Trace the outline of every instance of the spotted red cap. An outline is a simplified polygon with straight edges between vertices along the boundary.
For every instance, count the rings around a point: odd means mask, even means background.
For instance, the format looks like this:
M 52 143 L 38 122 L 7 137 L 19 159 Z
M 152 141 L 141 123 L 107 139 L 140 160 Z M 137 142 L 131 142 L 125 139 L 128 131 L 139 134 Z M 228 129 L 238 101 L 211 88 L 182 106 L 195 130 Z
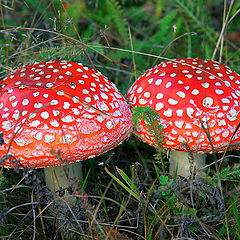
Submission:
M 212 149 L 206 135 L 201 126 L 200 119 L 206 127 L 206 121 L 208 124 L 213 145 L 216 151 L 221 151 L 229 142 L 231 137 L 239 123 L 240 101 L 240 76 L 228 67 L 216 62 L 210 60 L 194 59 L 178 59 L 162 63 L 148 70 L 136 80 L 127 93 L 127 100 L 131 108 L 142 106 L 150 106 L 160 114 L 161 121 L 164 126 L 165 139 L 164 148 L 183 151 L 184 149 L 180 146 L 182 142 L 186 142 L 194 152 L 211 152 Z M 136 133 L 143 140 L 152 145 L 156 144 L 144 127 L 143 120 L 142 120 Z M 239 149 L 240 130 L 237 132 L 233 139 L 231 149 Z
M 41 167 L 60 165 L 61 161 L 54 156 L 52 149 L 56 152 L 61 151 L 61 157 L 69 163 L 85 159 L 99 155 L 115 147 L 128 137 L 132 129 L 131 117 L 131 113 L 125 100 L 112 82 L 111 82 L 99 72 L 79 64 L 66 61 L 50 61 L 24 67 L 3 79 L 0 98 L 0 132 L 3 133 L 4 143 L 0 148 L 0 157 L 8 153 L 13 154 L 16 158 L 20 158 L 23 165 Z M 4 167 L 13 167 L 13 165 L 9 160 L 4 163 Z

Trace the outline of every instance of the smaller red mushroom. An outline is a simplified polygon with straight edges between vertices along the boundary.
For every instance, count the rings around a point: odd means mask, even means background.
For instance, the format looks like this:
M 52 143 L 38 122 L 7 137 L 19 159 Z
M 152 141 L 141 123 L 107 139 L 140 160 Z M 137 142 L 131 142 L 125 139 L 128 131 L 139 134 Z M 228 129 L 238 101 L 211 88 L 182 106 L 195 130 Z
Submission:
M 171 60 L 162 63 L 148 70 L 138 78 L 128 91 L 127 96 L 127 100 L 131 108 L 142 106 L 149 106 L 156 110 L 159 114 L 164 127 L 165 141 L 162 148 L 176 151 L 170 151 L 170 174 L 173 174 L 177 167 L 179 175 L 189 177 L 189 161 L 186 149 L 182 147 L 182 143 L 187 143 L 194 154 L 196 162 L 196 167 L 199 171 L 205 164 L 206 153 L 212 152 L 212 148 L 209 140 L 202 126 L 209 130 L 213 146 L 216 152 L 223 151 L 230 142 L 229 150 L 240 148 L 240 131 L 237 131 L 232 139 L 231 139 L 239 123 L 239 118 L 240 106 L 239 102 L 240 96 L 240 78 L 238 74 L 222 64 L 209 60 L 195 59 L 183 59 Z M 141 139 L 151 145 L 156 146 L 156 142 L 147 131 L 142 120 L 136 133 Z
M 55 178 L 57 166 L 64 165 L 72 163 L 97 156 L 117 146 L 130 135 L 132 130 L 131 113 L 125 100 L 114 84 L 99 72 L 86 67 L 81 64 L 65 61 L 49 61 L 26 66 L 20 69 L 3 79 L 1 87 L 0 102 L 0 133 L 3 133 L 4 144 L 0 146 L 0 157 L 11 153 L 15 158 L 20 159 L 21 167 L 26 167 L 45 168 L 45 173 L 47 181 L 47 186 L 52 190 L 58 190 L 59 186 L 64 187 L 68 185 L 66 177 L 61 167 L 58 168 L 60 177 Z M 12 168 L 16 165 L 9 159 L 2 163 L 3 167 Z M 80 174 L 78 169 L 71 165 L 72 178 Z

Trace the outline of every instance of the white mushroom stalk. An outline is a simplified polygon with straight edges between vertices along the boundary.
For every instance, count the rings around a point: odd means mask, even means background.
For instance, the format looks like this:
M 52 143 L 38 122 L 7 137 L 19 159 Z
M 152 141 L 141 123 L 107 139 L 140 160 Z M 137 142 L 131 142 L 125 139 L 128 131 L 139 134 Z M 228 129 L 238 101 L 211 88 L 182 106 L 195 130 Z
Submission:
M 178 151 L 171 150 L 169 156 L 169 173 L 171 176 L 175 176 L 175 174 L 183 177 L 188 178 L 192 176 L 198 178 L 198 179 L 203 178 L 205 174 L 203 169 L 206 165 L 206 154 L 204 153 L 193 153 L 194 162 L 191 162 L 188 152 Z M 192 172 L 191 171 L 191 167 L 192 169 L 193 167 Z
M 127 100 L 131 108 L 149 106 L 156 110 L 160 116 L 164 128 L 165 140 L 163 148 L 171 150 L 170 157 L 170 174 L 173 175 L 176 170 L 178 175 L 190 177 L 190 168 L 188 154 L 185 149 L 180 146 L 183 142 L 187 143 L 194 156 L 197 170 L 197 174 L 201 175 L 201 171 L 205 163 L 206 155 L 201 153 L 209 153 L 213 151 L 211 144 L 201 124 L 208 127 L 214 149 L 217 152 L 225 150 L 231 139 L 231 144 L 228 150 L 240 148 L 239 140 L 240 136 L 239 129 L 232 140 L 231 138 L 239 122 L 240 103 L 240 79 L 239 75 L 228 67 L 216 62 L 210 60 L 196 59 L 181 59 L 171 60 L 162 63 L 148 70 L 136 80 L 127 93 Z M 142 121 L 136 133 L 141 139 L 151 145 L 156 146 L 156 140 L 147 132 Z
M 3 79 L 0 97 L 0 133 L 3 133 L 4 144 L 0 146 L 0 155 L 2 156 L 8 153 L 13 155 L 17 158 L 21 159 L 21 165 L 26 167 L 45 168 L 45 177 L 47 186 L 54 192 L 60 188 L 65 188 L 75 181 L 75 178 L 81 179 L 81 169 L 79 164 L 69 164 L 97 156 L 117 146 L 129 136 L 132 130 L 131 113 L 125 100 L 112 82 L 111 82 L 99 72 L 88 68 L 81 64 L 64 61 L 50 61 L 27 66 L 20 69 Z M 13 168 L 14 164 L 8 159 L 1 165 L 4 167 Z M 66 169 L 61 168 L 63 164 Z

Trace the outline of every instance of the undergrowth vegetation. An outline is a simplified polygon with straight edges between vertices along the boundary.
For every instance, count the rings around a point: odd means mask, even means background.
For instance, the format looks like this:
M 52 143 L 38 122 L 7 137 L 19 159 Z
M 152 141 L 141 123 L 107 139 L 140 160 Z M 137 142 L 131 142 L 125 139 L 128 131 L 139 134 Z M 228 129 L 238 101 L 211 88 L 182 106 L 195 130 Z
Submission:
M 159 148 L 155 149 L 143 143 L 133 136 L 115 149 L 99 157 L 82 162 L 84 179 L 73 188 L 61 189 L 55 193 L 60 197 L 54 199 L 54 193 L 49 191 L 44 183 L 42 170 L 28 169 L 9 169 L 0 168 L 0 239 L 164 239 L 240 239 L 240 174 L 239 153 L 235 151 L 228 154 L 218 153 L 215 160 L 211 154 L 207 160 L 208 164 L 205 180 L 201 182 L 168 175 L 167 152 L 162 151 L 161 145 L 164 140 L 164 130 L 158 121 L 160 117 L 150 109 L 136 109 L 133 116 L 136 125 L 142 118 L 146 120 L 149 130 L 158 143 Z M 42 61 L 63 59 L 75 62 L 81 62 L 85 65 L 99 70 L 113 82 L 124 96 L 130 86 L 142 72 L 166 59 L 193 57 L 205 58 L 220 61 L 239 73 L 240 69 L 240 41 L 239 15 L 240 1 L 200 0 L 173 0 L 169 1 L 159 0 L 98 0 L 94 1 L 80 0 L 44 0 L 40 1 L 30 0 L 21 1 L 9 0 L 0 0 L 1 25 L 0 30 L 0 75 L 1 79 L 22 66 Z M 66 191 L 78 197 L 74 207 L 59 208 L 61 200 Z M 0 156 L 2 161 L 8 156 Z M 58 213 L 52 210 L 58 208 Z

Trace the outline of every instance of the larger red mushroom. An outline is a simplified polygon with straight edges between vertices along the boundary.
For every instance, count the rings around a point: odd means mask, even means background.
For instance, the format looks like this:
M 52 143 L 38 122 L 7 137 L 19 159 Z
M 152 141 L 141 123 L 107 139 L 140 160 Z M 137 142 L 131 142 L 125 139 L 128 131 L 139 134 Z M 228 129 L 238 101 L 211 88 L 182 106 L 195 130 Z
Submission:
M 205 154 L 197 154 L 200 153 L 209 153 L 213 150 L 209 140 L 202 126 L 202 123 L 209 130 L 213 146 L 216 152 L 224 151 L 227 145 L 231 142 L 229 149 L 240 149 L 240 131 L 237 131 L 232 140 L 231 138 L 239 123 L 240 101 L 240 76 L 228 67 L 216 62 L 210 60 L 197 59 L 184 59 L 170 60 L 154 67 L 148 70 L 136 80 L 127 93 L 127 100 L 131 108 L 142 106 L 150 106 L 158 112 L 161 118 L 161 122 L 164 127 L 165 141 L 162 147 L 171 150 L 170 155 L 170 172 L 172 175 L 177 168 L 178 174 L 184 176 L 189 176 L 189 163 L 188 154 L 182 144 L 186 141 L 194 155 L 198 170 L 202 168 L 205 164 Z M 136 133 L 141 139 L 151 145 L 156 146 L 156 141 L 146 130 L 144 126 L 144 120 L 142 120 Z
M 68 183 L 67 179 L 61 167 L 54 167 L 72 163 L 97 156 L 117 146 L 128 137 L 132 130 L 131 113 L 125 100 L 113 83 L 100 73 L 80 64 L 64 61 L 51 61 L 35 64 L 24 67 L 11 74 L 2 80 L 0 99 L 0 133 L 3 133 L 4 144 L 0 146 L 0 157 L 11 153 L 15 158 L 20 159 L 20 163 L 22 167 L 26 167 L 45 168 L 46 182 L 49 188 L 54 191 L 62 187 L 66 187 Z M 13 168 L 15 163 L 8 159 L 0 165 L 9 168 Z M 69 175 L 73 178 L 80 174 L 73 164 Z

